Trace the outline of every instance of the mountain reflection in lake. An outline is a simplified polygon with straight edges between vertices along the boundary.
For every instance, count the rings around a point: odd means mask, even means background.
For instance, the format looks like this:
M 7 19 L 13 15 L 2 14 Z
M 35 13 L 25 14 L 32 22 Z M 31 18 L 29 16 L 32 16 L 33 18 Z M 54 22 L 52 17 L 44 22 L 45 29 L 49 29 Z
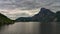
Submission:
M 53 23 L 49 25 L 50 24 L 44 24 L 37 22 L 16 22 L 15 24 L 2 26 L 0 28 L 0 34 L 44 34 L 50 33 L 51 34 L 55 34 L 56 30 L 56 24 Z M 44 32 L 45 32 L 46 33 L 44 33 Z

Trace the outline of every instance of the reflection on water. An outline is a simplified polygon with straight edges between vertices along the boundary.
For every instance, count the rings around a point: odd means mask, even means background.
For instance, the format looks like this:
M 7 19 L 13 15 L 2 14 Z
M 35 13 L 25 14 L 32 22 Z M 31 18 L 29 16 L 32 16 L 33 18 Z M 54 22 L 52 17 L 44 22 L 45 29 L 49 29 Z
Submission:
M 35 22 L 28 22 L 30 23 L 26 22 L 18 22 L 20 23 L 16 23 L 12 25 L 6 25 L 1 27 L 0 30 L 0 34 L 38 34 L 39 32 L 39 23 Z
M 40 26 L 41 30 L 40 29 L 41 32 L 39 33 L 44 34 L 56 34 L 56 23 L 43 23 L 39 24 L 42 26 Z
M 15 24 L 2 26 L 0 28 L 0 34 L 56 34 L 56 24 L 55 23 L 51 23 L 47 24 L 48 23 L 43 24 L 45 23 L 33 22 L 16 22 Z

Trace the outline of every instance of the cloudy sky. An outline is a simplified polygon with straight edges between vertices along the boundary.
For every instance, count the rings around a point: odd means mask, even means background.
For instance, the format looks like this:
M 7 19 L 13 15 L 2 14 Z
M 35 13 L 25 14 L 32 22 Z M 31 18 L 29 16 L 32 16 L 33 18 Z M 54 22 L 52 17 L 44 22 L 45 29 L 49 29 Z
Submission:
M 60 10 L 60 0 L 0 0 L 0 13 L 1 13 L 12 19 L 15 19 L 19 17 L 26 17 L 33 16 L 33 15 L 38 13 L 39 12 L 41 7 L 44 7 L 49 9 L 53 11 L 54 12 L 55 12 Z

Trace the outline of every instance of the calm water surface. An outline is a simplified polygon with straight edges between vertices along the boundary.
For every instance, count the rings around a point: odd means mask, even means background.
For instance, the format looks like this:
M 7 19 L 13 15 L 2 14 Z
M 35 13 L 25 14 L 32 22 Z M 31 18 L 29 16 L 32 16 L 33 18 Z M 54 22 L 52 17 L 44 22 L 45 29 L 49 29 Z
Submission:
M 48 32 L 52 34 L 55 34 L 56 30 L 56 24 L 45 25 L 47 24 L 43 25 L 44 24 L 40 25 L 42 24 L 38 22 L 17 22 L 14 24 L 2 26 L 0 28 L 0 34 L 40 34 L 41 31 L 44 32 L 42 31 L 46 32 L 42 29 L 44 29 L 48 28 L 46 26 L 50 27 L 51 30 Z M 50 31 L 54 32 L 52 33 Z M 42 32 L 41 34 L 43 34 Z M 52 26 L 50 26 L 50 25 L 51 25 Z M 46 28 L 44 28 L 44 27 L 45 27 Z

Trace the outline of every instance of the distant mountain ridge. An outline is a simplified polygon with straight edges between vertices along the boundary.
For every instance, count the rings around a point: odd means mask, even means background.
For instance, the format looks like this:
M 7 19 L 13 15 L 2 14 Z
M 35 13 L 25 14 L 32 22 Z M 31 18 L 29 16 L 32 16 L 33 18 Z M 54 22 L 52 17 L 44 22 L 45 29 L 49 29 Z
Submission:
M 55 13 L 50 10 L 45 8 L 41 8 L 41 9 L 38 14 L 35 14 L 35 15 L 31 17 L 27 17 L 19 18 L 16 19 L 17 22 L 22 21 L 23 22 L 24 21 L 28 22 L 26 21 L 31 21 L 42 22 L 53 22 L 55 18 L 58 18 L 57 16 L 59 15 L 57 15 L 58 13 Z M 22 19 L 22 20 L 21 21 L 21 19 Z M 57 20 L 58 20 L 59 19 L 57 19 Z M 59 13 L 59 14 L 60 14 L 60 13 Z
M 60 11 L 58 11 L 55 13 L 50 10 L 45 8 L 41 8 L 41 10 L 39 11 L 40 12 L 31 17 L 20 17 L 15 20 L 12 20 L 7 17 L 4 15 L 0 13 L 0 25 L 7 24 L 11 24 L 15 22 L 45 22 L 43 23 L 51 22 L 55 22 L 53 21 L 58 22 L 60 22 Z

